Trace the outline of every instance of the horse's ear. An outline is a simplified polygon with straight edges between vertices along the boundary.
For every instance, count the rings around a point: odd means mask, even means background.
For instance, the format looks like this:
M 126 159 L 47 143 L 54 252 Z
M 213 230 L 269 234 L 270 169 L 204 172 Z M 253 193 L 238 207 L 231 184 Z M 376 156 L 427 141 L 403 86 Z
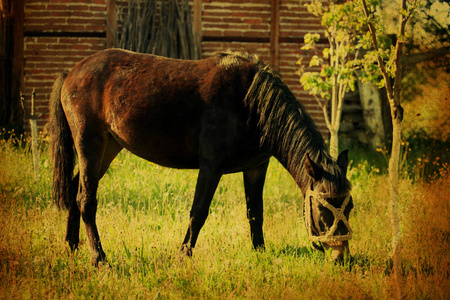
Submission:
M 348 163 L 348 150 L 343 150 L 339 155 L 337 159 L 337 163 L 340 168 L 344 171 L 346 172 L 347 171 Z
M 313 161 L 310 159 L 309 154 L 308 152 L 306 155 L 305 162 L 304 166 L 305 166 L 307 174 L 315 181 L 319 181 L 322 177 L 323 173 L 323 169 Z

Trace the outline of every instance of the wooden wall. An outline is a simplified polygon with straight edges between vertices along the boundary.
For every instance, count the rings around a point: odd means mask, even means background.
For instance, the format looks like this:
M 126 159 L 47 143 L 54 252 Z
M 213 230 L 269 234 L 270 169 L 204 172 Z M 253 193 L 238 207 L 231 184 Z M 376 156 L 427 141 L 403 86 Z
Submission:
M 320 29 L 316 19 L 307 13 L 300 0 L 191 0 L 194 10 L 194 26 L 201 29 L 202 49 L 202 56 L 207 57 L 215 51 L 228 49 L 249 51 L 258 55 L 267 63 L 278 67 L 283 77 L 299 100 L 305 105 L 322 132 L 327 134 L 322 114 L 314 99 L 305 93 L 299 83 L 299 77 L 294 73 L 297 69 L 296 61 L 301 54 L 300 47 L 304 34 L 311 31 Z M 36 89 L 37 112 L 47 111 L 47 104 L 52 84 L 58 73 L 65 70 L 69 70 L 79 61 L 85 57 L 105 48 L 107 44 L 107 27 L 106 23 L 107 7 L 112 1 L 108 0 L 24 0 L 24 37 L 23 41 L 24 57 L 24 90 L 29 99 L 32 89 Z M 38 123 L 43 130 L 47 118 L 43 117 Z M 201 7 L 201 15 L 197 12 Z M 308 61 L 307 56 L 304 61 Z

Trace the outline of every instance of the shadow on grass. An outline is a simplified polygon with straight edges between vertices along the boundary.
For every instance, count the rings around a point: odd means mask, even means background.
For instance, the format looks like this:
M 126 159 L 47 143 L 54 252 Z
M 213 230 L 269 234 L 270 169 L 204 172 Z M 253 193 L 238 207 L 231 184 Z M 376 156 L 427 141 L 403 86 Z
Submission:
M 273 250 L 273 255 L 278 257 L 283 256 L 304 257 L 308 259 L 323 261 L 327 259 L 325 254 L 317 250 L 310 246 L 286 245 L 283 249 Z M 349 259 L 339 260 L 334 262 L 337 266 L 341 266 L 350 271 L 357 269 L 362 271 L 366 271 L 370 269 L 370 266 L 377 264 L 373 258 L 364 254 L 355 254 L 351 255 Z
M 314 249 L 310 246 L 305 246 L 301 247 L 297 245 L 285 245 L 285 247 L 281 249 L 273 250 L 273 254 L 278 257 L 281 256 L 295 256 L 293 257 L 305 256 L 309 258 L 318 258 L 323 256 L 324 255 L 320 252 Z

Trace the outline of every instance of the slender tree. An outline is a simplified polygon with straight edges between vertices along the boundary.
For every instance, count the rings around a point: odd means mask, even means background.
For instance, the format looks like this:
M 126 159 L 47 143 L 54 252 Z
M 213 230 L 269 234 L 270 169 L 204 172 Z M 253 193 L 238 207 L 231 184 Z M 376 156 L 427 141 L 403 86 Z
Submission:
M 309 63 L 310 67 L 322 66 L 321 71 L 305 72 L 303 66 L 298 73 L 302 76 L 300 80 L 306 90 L 315 96 L 324 113 L 328 129 L 330 130 L 330 153 L 337 153 L 337 138 L 342 110 L 344 93 L 354 84 L 355 78 L 354 71 L 359 68 L 361 80 L 369 80 L 386 89 L 389 102 L 393 126 L 392 139 L 392 147 L 389 162 L 390 208 L 392 227 L 392 256 L 396 286 L 396 298 L 401 299 L 404 294 L 404 281 L 401 270 L 401 249 L 400 220 L 398 210 L 399 198 L 399 169 L 402 129 L 403 111 L 401 103 L 402 80 L 403 76 L 402 61 L 404 54 L 404 46 L 407 39 L 406 30 L 406 25 L 418 6 L 418 0 L 399 0 L 397 32 L 394 44 L 386 35 L 384 31 L 385 24 L 379 14 L 380 5 L 386 3 L 381 0 L 349 0 L 339 5 L 331 0 L 325 8 L 319 0 L 313 0 L 307 5 L 308 11 L 320 18 L 324 33 L 329 42 L 329 47 L 324 49 L 321 57 L 316 54 Z M 320 37 L 318 33 L 305 35 L 305 45 L 303 49 L 317 51 L 316 44 Z M 357 53 L 358 49 L 364 49 L 365 53 L 362 59 L 358 60 Z M 331 119 L 328 115 L 328 105 L 331 101 Z
M 396 43 L 388 49 L 382 49 L 380 46 L 380 37 L 377 32 L 381 31 L 382 22 L 376 18 L 375 13 L 379 1 L 361 0 L 361 8 L 365 16 L 364 22 L 368 29 L 367 39 L 372 45 L 373 51 L 367 55 L 376 58 L 378 68 L 381 73 L 382 78 L 381 82 L 386 89 L 389 102 L 393 126 L 392 139 L 392 147 L 389 162 L 390 204 L 392 228 L 392 255 L 394 271 L 394 275 L 396 280 L 396 298 L 399 299 L 403 298 L 404 292 L 403 288 L 404 282 L 401 270 L 401 248 L 400 221 L 398 212 L 399 194 L 399 167 L 401 143 L 403 112 L 401 104 L 401 92 L 402 68 L 401 63 L 406 36 L 406 23 L 413 13 L 418 4 L 416 0 L 412 0 L 407 4 L 407 0 L 399 0 L 399 8 L 398 13 L 399 21 L 396 36 Z M 391 85 L 391 77 L 393 80 L 393 85 Z
M 320 0 L 313 0 L 305 5 L 310 13 L 319 18 L 323 29 L 323 33 L 328 42 L 328 46 L 320 54 L 317 44 L 321 36 L 317 33 L 305 34 L 303 50 L 311 51 L 315 53 L 309 63 L 309 67 L 321 67 L 320 71 L 312 71 L 306 72 L 301 57 L 298 62 L 301 69 L 297 72 L 300 76 L 300 81 L 304 89 L 314 96 L 317 102 L 322 109 L 327 127 L 330 133 L 330 154 L 336 159 L 338 155 L 338 135 L 340 126 L 345 93 L 354 89 L 356 79 L 355 72 L 358 65 L 358 49 L 356 39 L 359 33 L 361 16 L 356 8 L 359 2 L 349 1 L 339 4 L 333 0 L 329 0 L 325 7 Z

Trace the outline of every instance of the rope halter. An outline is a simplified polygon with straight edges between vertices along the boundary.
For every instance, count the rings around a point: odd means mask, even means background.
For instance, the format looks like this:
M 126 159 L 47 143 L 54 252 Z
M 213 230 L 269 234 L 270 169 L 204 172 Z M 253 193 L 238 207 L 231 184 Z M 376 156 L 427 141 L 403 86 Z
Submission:
M 347 219 L 344 214 L 345 209 L 349 202 L 351 197 L 349 193 L 343 195 L 339 195 L 328 193 L 322 193 L 315 191 L 314 192 L 311 187 L 306 194 L 304 204 L 305 202 L 305 222 L 309 237 L 312 242 L 320 242 L 330 244 L 328 243 L 333 242 L 351 240 L 353 232 L 349 224 Z M 333 225 L 322 235 L 317 236 L 313 234 L 312 229 L 314 225 L 314 221 L 312 215 L 312 210 L 311 205 L 312 199 L 318 202 L 333 213 L 334 219 Z M 344 197 L 345 195 L 345 199 L 340 208 L 336 208 L 326 201 L 327 198 L 331 198 Z M 346 227 L 348 231 L 348 233 L 344 235 L 335 235 L 338 225 L 339 221 L 342 221 Z M 315 228 L 320 232 L 320 227 L 316 224 Z

